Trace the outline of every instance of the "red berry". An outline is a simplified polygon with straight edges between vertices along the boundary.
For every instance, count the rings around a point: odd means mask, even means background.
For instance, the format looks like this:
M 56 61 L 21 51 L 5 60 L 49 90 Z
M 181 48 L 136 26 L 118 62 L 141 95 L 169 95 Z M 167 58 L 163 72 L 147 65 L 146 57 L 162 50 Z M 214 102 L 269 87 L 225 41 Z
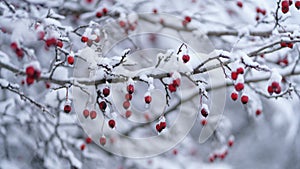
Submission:
M 129 101 L 130 100 L 132 99 L 132 95 L 128 93 L 125 95 L 125 99 Z
M 85 144 L 83 144 L 80 146 L 80 150 L 83 151 L 85 148 Z
M 127 90 L 129 94 L 132 94 L 134 91 L 134 86 L 131 84 L 127 86 Z
M 108 9 L 107 8 L 103 8 L 102 11 L 105 16 L 108 12 Z
M 267 88 L 269 94 L 273 94 L 274 90 L 273 92 L 273 87 L 272 86 L 268 86 L 268 90 Z
M 106 97 L 110 94 L 110 89 L 106 87 L 107 88 L 104 88 L 102 92 L 105 98 Z
M 29 86 L 30 85 L 34 83 L 34 78 L 32 77 L 27 76 L 26 78 L 26 82 Z
M 61 40 L 57 40 L 56 45 L 58 47 L 62 48 L 63 46 L 63 42 Z
M 262 10 L 261 11 L 262 15 L 266 15 L 266 10 L 264 9 Z
M 81 41 L 85 43 L 86 42 L 90 39 L 87 38 L 89 37 L 83 36 L 81 37 Z
M 156 124 L 156 128 L 157 132 L 161 132 L 162 130 L 161 126 L 159 125 L 161 124 Z
M 293 43 L 287 43 L 287 47 L 292 48 L 293 48 Z
M 102 13 L 101 12 L 97 12 L 96 15 L 97 18 L 101 18 L 102 17 Z
M 123 107 L 124 109 L 128 109 L 130 106 L 130 102 L 128 101 L 124 101 L 123 103 Z
M 157 9 L 155 8 L 151 11 L 155 14 L 157 14 Z
M 231 76 L 232 80 L 236 80 L 238 76 L 238 73 L 236 72 L 231 72 Z
M 166 128 L 167 124 L 166 122 L 160 122 L 160 126 L 162 130 Z
M 281 47 L 287 47 L 287 43 L 286 42 L 282 42 L 280 43 Z
M 208 113 L 205 108 L 202 108 L 201 111 L 202 116 L 206 118 L 208 115 Z
M 276 94 L 280 94 L 281 92 L 281 87 L 279 86 L 274 90 Z
M 273 87 L 271 88 L 276 88 L 280 86 L 278 82 L 272 82 L 271 86 Z
M 215 159 L 214 156 L 210 156 L 209 159 L 210 162 L 214 162 Z
M 183 55 L 182 58 L 183 62 L 186 63 L 190 60 L 190 56 L 188 55 Z
M 240 91 L 244 89 L 244 84 L 242 83 L 237 83 L 235 86 L 235 90 L 238 91 Z
M 256 115 L 257 116 L 258 116 L 263 112 L 259 109 L 257 109 L 255 113 Z
M 68 64 L 73 65 L 74 61 L 74 57 L 72 56 L 68 56 L 67 60 Z
M 92 0 L 86 0 L 87 3 L 92 3 L 94 1 Z
M 299 11 L 300 7 L 300 1 L 296 1 L 295 4 L 295 6 Z
M 228 142 L 228 146 L 231 147 L 233 146 L 234 142 L 233 140 L 229 140 Z
M 152 97 L 150 96 L 146 96 L 144 99 L 147 104 L 148 104 L 152 101 Z
M 176 149 L 174 149 L 172 153 L 175 155 L 179 154 L 178 153 L 178 150 Z
M 121 27 L 125 27 L 126 25 L 127 24 L 123 21 L 119 21 L 119 26 Z
M 91 119 L 95 119 L 97 116 L 97 115 L 96 111 L 92 110 L 90 113 L 90 117 Z
M 83 112 L 83 115 L 86 119 L 88 117 L 90 113 L 89 110 L 85 109 Z
M 45 86 L 48 90 L 50 88 L 50 84 L 51 83 L 47 82 L 46 81 Z
M 237 73 L 240 74 L 244 74 L 244 68 L 240 67 L 237 69 Z
M 291 6 L 293 4 L 293 0 L 289 0 L 289 5 Z
M 100 141 L 100 143 L 103 147 L 106 143 L 106 137 L 104 136 L 102 136 L 99 141 Z
M 115 126 L 115 120 L 112 119 L 108 121 L 108 124 L 110 128 L 114 128 Z
M 173 85 L 177 87 L 179 87 L 181 83 L 181 81 L 178 77 L 177 79 L 173 80 Z
M 45 41 L 46 42 L 46 46 L 49 47 L 53 45 L 56 45 L 57 41 L 56 38 L 50 38 Z
M 255 18 L 256 21 L 259 21 L 260 17 L 257 15 Z
M 22 49 L 18 48 L 17 47 L 16 54 L 19 58 L 22 58 L 24 55 L 24 53 Z
M 104 112 L 107 106 L 106 102 L 105 101 L 101 101 L 99 104 L 99 106 L 100 110 Z
M 64 112 L 67 113 L 71 112 L 71 106 L 68 104 L 67 103 L 64 107 Z
M 201 123 L 204 127 L 207 123 L 207 120 L 206 119 L 202 119 L 201 122 Z
M 285 1 L 282 1 L 281 6 L 282 4 L 282 11 L 284 14 L 288 12 L 289 10 L 289 2 L 287 0 L 283 0 Z
M 170 84 L 169 83 L 168 88 L 170 92 L 175 92 L 176 90 L 176 86 L 174 84 Z
M 186 16 L 185 19 L 186 22 L 191 22 L 191 17 L 190 16 Z
M 261 9 L 258 7 L 256 7 L 256 12 L 259 13 L 261 12 Z
M 249 100 L 248 96 L 244 95 L 241 97 L 241 101 L 243 104 L 247 104 Z
M 18 49 L 18 46 L 16 42 L 12 42 L 10 45 L 11 49 L 16 50 Z
M 238 93 L 234 92 L 232 92 L 231 94 L 231 98 L 234 102 L 235 101 L 238 99 Z
M 35 78 L 37 79 L 40 78 L 41 72 L 39 70 L 35 70 L 34 77 Z
M 240 1 L 238 1 L 237 4 L 238 7 L 242 8 L 243 7 L 243 3 Z
M 128 118 L 132 115 L 132 112 L 129 110 L 128 109 L 125 113 L 125 117 Z
M 26 75 L 32 77 L 34 76 L 35 70 L 33 66 L 28 66 L 26 69 Z
M 88 136 L 85 140 L 86 143 L 88 144 L 92 143 L 92 139 L 89 137 Z

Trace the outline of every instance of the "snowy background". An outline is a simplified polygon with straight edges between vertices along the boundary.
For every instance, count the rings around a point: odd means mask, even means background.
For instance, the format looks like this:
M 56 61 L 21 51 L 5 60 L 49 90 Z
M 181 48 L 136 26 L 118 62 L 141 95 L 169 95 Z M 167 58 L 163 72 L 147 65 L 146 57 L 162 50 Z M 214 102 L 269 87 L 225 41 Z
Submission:
M 300 46 L 300 0 L 275 0 L 271 1 L 249 0 L 190 0 L 186 1 L 134 0 L 0 0 L 0 169 L 58 168 L 149 169 L 171 168 L 176 169 L 250 169 L 281 168 L 300 169 L 300 147 L 300 117 L 299 113 L 300 105 Z M 127 86 L 132 84 L 135 88 L 130 108 L 132 115 L 127 117 L 123 104 Z M 96 119 L 86 118 L 82 114 L 84 109 L 96 110 Z M 269 94 L 268 87 L 273 86 L 273 82 L 277 82 L 279 86 L 273 88 L 275 92 L 280 86 L 281 92 Z M 162 132 L 158 132 L 156 125 L 166 121 L 167 126 Z M 245 73 L 240 73 L 236 80 L 231 74 L 241 67 Z M 172 93 L 169 85 L 177 80 L 181 82 Z M 105 101 L 108 106 L 102 113 L 99 106 L 100 101 Z M 203 143 L 199 144 L 200 133 L 210 137 Z M 148 106 L 144 101 L 144 96 L 152 96 L 152 101 Z M 117 125 L 112 130 L 107 124 L 112 118 Z M 103 97 L 103 88 L 110 88 L 110 96 Z M 244 105 L 240 100 L 242 96 L 247 96 L 250 100 Z M 191 59 L 185 63 L 182 57 L 187 53 Z M 232 100 L 232 93 L 238 93 L 238 100 Z M 99 140 L 104 136 L 107 143 L 103 146 Z M 241 90 L 237 89 L 239 82 L 245 87 Z M 204 116 L 202 110 L 208 112 L 208 117 Z M 120 136 L 120 133 L 130 137 Z

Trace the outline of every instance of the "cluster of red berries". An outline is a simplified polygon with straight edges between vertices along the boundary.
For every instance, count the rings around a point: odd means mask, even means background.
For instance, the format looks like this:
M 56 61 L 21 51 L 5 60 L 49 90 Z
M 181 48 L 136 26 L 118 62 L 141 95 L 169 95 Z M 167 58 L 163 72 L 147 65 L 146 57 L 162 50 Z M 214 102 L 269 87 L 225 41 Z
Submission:
M 84 109 L 83 111 L 83 115 L 86 119 L 87 118 L 90 116 L 91 119 L 95 119 L 97 116 L 97 112 L 95 110 L 89 111 L 88 109 Z
M 174 80 L 173 81 L 172 83 L 168 85 L 168 88 L 170 92 L 176 92 L 177 88 L 178 87 L 179 87 L 181 82 L 179 78 L 178 78 Z
M 281 87 L 279 83 L 275 81 L 270 84 L 272 85 L 269 85 L 267 89 L 269 94 L 272 95 L 273 93 L 280 94 L 281 92 Z
M 132 115 L 132 113 L 129 109 L 131 104 L 130 103 L 130 102 L 132 98 L 132 93 L 133 95 L 135 88 L 134 90 L 134 86 L 133 84 L 129 84 L 127 87 L 127 92 L 128 92 L 125 96 L 125 101 L 123 103 L 123 107 L 126 111 L 125 113 L 125 117 L 128 118 Z
M 289 5 L 290 7 L 293 3 L 293 0 L 283 0 L 281 3 L 281 9 L 284 14 L 288 12 L 289 12 Z M 295 2 L 295 6 L 299 11 L 300 7 L 300 1 L 298 0 Z
M 18 46 L 16 42 L 12 42 L 10 46 L 12 50 L 16 53 L 17 57 L 21 59 L 22 57 L 23 59 L 24 54 L 23 50 L 20 48 Z
M 182 25 L 185 26 L 189 23 L 191 22 L 192 18 L 189 16 L 185 16 L 184 20 L 182 21 Z
M 92 139 L 89 137 L 88 136 L 85 140 L 86 145 L 87 144 L 91 144 L 92 143 Z M 85 148 L 87 146 L 83 143 L 82 145 L 81 143 L 80 149 L 82 152 Z
M 208 108 L 202 107 L 201 111 L 201 115 L 205 118 L 201 120 L 201 123 L 204 127 L 207 123 L 206 117 L 207 117 L 209 113 L 207 109 Z
M 126 32 L 130 31 L 134 31 L 136 29 L 137 23 L 138 22 L 131 23 L 127 21 L 127 22 L 123 20 L 120 20 L 119 22 L 119 26 L 125 30 Z
M 166 127 L 167 125 L 165 121 L 161 121 L 160 123 L 156 124 L 156 129 L 158 133 L 159 131 L 159 133 L 163 131 Z
M 228 150 L 223 151 L 225 152 L 219 153 L 218 154 L 216 153 L 214 154 L 209 157 L 209 161 L 212 162 L 213 162 L 218 158 L 222 159 L 221 160 L 225 159 L 225 158 L 228 154 Z
M 100 17 L 107 15 L 108 11 L 108 9 L 106 8 L 102 8 L 102 11 L 98 11 L 96 14 L 97 19 L 98 18 L 102 18 Z
M 63 46 L 63 42 L 62 41 L 57 39 L 53 37 L 45 40 L 46 47 L 55 46 L 59 47 L 60 48 L 64 47 Z
M 35 79 L 41 78 L 40 77 L 41 73 L 40 70 L 37 69 L 33 66 L 29 66 L 27 67 L 25 72 L 27 77 L 26 78 L 26 83 L 29 85 L 33 84 Z
M 244 83 L 239 82 L 237 83 L 236 83 L 234 87 L 235 89 L 237 92 L 236 92 L 235 91 L 231 93 L 231 98 L 234 102 L 235 101 L 238 99 L 238 93 L 236 93 L 241 91 L 244 89 Z M 232 80 L 237 80 L 238 76 L 238 75 L 243 74 L 244 74 L 244 68 L 240 67 L 235 70 L 237 71 L 233 71 L 232 70 L 231 75 Z M 241 98 L 241 102 L 244 104 L 247 104 L 249 100 L 249 97 L 247 95 L 243 94 Z
M 255 19 L 256 19 L 257 22 L 260 18 L 259 14 L 266 15 L 266 10 L 264 9 L 259 8 L 261 7 L 256 7 L 256 12 L 257 14 Z
M 285 57 L 278 60 L 277 63 L 278 65 L 287 66 L 289 63 L 288 58 L 286 55 Z
M 280 45 L 282 47 L 286 47 L 293 48 L 293 43 L 289 42 L 281 42 Z

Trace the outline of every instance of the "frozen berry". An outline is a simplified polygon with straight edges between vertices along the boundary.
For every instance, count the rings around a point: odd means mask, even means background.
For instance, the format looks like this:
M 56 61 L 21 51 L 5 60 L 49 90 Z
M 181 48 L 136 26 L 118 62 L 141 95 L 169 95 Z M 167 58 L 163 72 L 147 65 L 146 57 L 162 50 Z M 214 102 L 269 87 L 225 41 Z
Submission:
M 90 117 L 91 119 L 95 119 L 97 116 L 97 112 L 93 110 L 90 112 Z
M 242 83 L 237 83 L 235 86 L 235 90 L 238 91 L 240 91 L 244 89 L 244 84 Z
M 132 115 L 132 112 L 129 110 L 128 109 L 125 113 L 125 117 L 128 118 Z
M 72 56 L 68 56 L 67 59 L 68 64 L 73 65 L 74 61 L 74 57 Z
M 110 128 L 114 128 L 115 126 L 115 120 L 112 119 L 108 121 L 108 124 Z
M 232 80 L 236 80 L 238 76 L 238 73 L 236 72 L 231 72 L 231 76 Z
M 85 109 L 83 112 L 83 115 L 86 119 L 88 117 L 90 113 L 89 110 Z
M 146 95 L 144 99 L 147 104 L 148 104 L 152 101 L 152 97 L 148 95 L 147 97 Z
M 244 74 L 244 68 L 240 67 L 237 69 L 237 73 L 240 74 Z
M 62 48 L 63 46 L 63 42 L 61 40 L 57 40 L 56 45 L 57 47 Z
M 231 94 L 231 98 L 234 102 L 235 101 L 238 99 L 238 93 L 234 92 L 232 92 Z
M 89 137 L 88 136 L 85 140 L 86 143 L 88 144 L 92 143 L 92 139 Z
M 244 95 L 241 97 L 241 101 L 243 104 L 247 104 L 249 100 L 248 96 Z
M 104 146 L 106 143 L 106 137 L 104 136 L 102 136 L 99 141 L 102 146 Z
M 257 109 L 255 113 L 256 115 L 257 116 L 258 116 L 263 112 L 259 109 Z
M 132 99 L 132 95 L 128 93 L 125 95 L 125 99 L 129 101 L 130 100 Z
M 173 84 L 169 84 L 168 87 L 169 91 L 172 92 L 176 92 L 176 86 Z
M 240 1 L 238 1 L 237 4 L 238 7 L 242 8 L 243 7 L 243 3 Z
M 85 43 L 86 42 L 90 39 L 87 38 L 89 37 L 83 36 L 81 37 L 81 41 Z
M 64 112 L 67 113 L 71 112 L 71 106 L 68 104 L 67 103 L 64 107 Z
M 182 58 L 183 62 L 186 63 L 190 60 L 190 56 L 188 55 L 183 55 Z
M 124 109 L 128 109 L 130 106 L 130 102 L 128 101 L 124 101 L 123 103 L 123 107 Z
M 26 69 L 26 75 L 32 77 L 34 76 L 35 70 L 33 66 L 28 66 Z
M 107 88 L 104 88 L 102 92 L 105 97 L 107 97 L 110 93 L 110 89 L 106 87 Z
M 206 109 L 204 108 L 202 108 L 201 111 L 202 116 L 206 118 L 208 115 L 208 113 Z
M 127 90 L 129 94 L 132 94 L 134 91 L 134 86 L 131 84 L 127 86 Z
M 107 106 L 106 102 L 105 101 L 101 101 L 99 104 L 99 107 L 101 111 L 105 111 L 105 110 Z

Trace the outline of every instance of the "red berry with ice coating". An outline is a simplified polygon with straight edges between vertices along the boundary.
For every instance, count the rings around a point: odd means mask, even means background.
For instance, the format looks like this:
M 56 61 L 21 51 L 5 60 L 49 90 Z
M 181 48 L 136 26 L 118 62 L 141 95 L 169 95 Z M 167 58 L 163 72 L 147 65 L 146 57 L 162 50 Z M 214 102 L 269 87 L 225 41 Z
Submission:
M 172 92 L 176 92 L 176 86 L 173 84 L 169 84 L 168 87 L 169 91 Z
M 88 117 L 90 113 L 89 110 L 85 109 L 84 111 L 83 109 L 83 115 L 86 119 Z
M 106 102 L 105 101 L 101 101 L 99 104 L 99 106 L 100 110 L 104 112 L 107 106 Z
M 63 42 L 61 40 L 57 40 L 56 45 L 57 47 L 62 48 L 63 46 Z
M 127 86 L 127 91 L 130 95 L 131 94 L 134 92 L 134 86 L 131 84 Z
M 97 115 L 96 111 L 92 110 L 90 113 L 90 117 L 91 119 L 95 119 L 97 116 Z
M 202 108 L 201 111 L 202 116 L 206 118 L 208 115 L 208 113 L 206 109 L 204 108 Z
M 295 6 L 299 11 L 300 7 L 300 1 L 298 0 L 295 2 Z
M 106 137 L 104 136 L 102 136 L 99 141 L 102 146 L 104 146 L 106 143 Z
M 281 3 L 282 9 L 281 9 L 284 14 L 288 12 L 289 10 L 289 1 L 285 0 L 283 0 Z
M 237 1 L 237 6 L 241 8 L 243 7 L 243 3 L 241 1 Z
M 128 118 L 132 115 L 132 112 L 129 110 L 128 109 L 125 113 L 125 117 Z
M 148 95 L 149 96 L 145 96 L 144 101 L 145 99 L 145 103 L 149 104 L 152 100 L 152 97 Z
M 87 38 L 89 37 L 83 36 L 81 37 L 81 41 L 85 43 L 86 42 L 90 39 Z
M 132 95 L 128 93 L 125 95 L 125 99 L 129 101 L 130 100 L 132 99 Z
M 259 109 L 257 109 L 255 113 L 256 115 L 257 116 L 258 116 L 263 112 Z
M 116 123 L 115 124 L 115 120 L 112 119 L 108 121 L 108 124 L 110 128 L 114 128 Z
M 68 104 L 67 103 L 64 107 L 64 112 L 67 113 L 71 112 L 71 106 Z
M 130 106 L 130 102 L 128 101 L 124 101 L 123 103 L 123 107 L 124 109 L 128 109 Z

